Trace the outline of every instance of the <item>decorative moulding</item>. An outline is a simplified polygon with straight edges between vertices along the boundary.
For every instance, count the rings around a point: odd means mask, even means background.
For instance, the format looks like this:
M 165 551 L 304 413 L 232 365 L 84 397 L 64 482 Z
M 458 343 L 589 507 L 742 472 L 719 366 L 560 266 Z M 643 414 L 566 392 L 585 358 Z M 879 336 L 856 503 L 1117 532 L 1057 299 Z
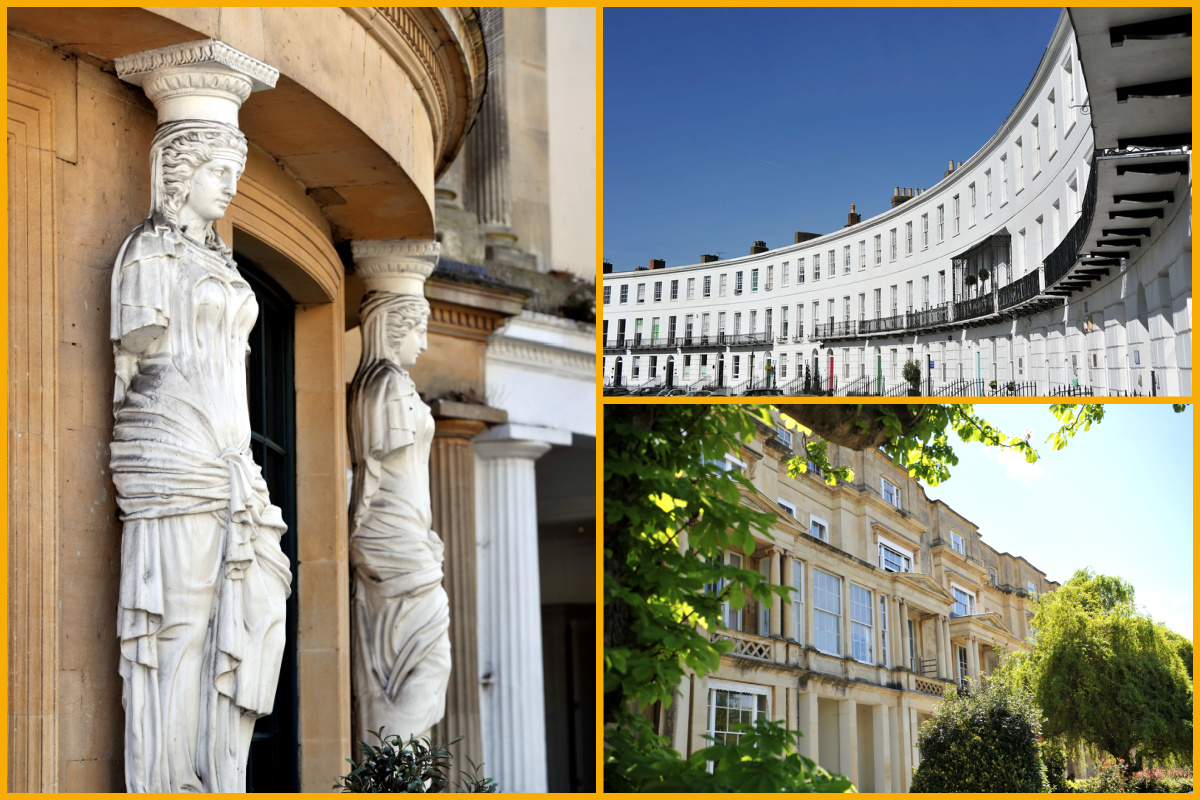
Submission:
M 366 291 L 385 291 L 403 294 L 424 295 L 424 282 L 432 273 L 438 261 L 441 243 L 433 240 L 415 239 L 399 240 L 354 240 L 351 244 L 356 273 L 363 281 Z
M 120 57 L 115 60 L 118 76 L 124 81 L 141 86 L 158 111 L 158 124 L 185 119 L 206 119 L 237 126 L 237 111 L 252 92 L 273 88 L 279 76 L 279 71 L 217 40 L 209 39 L 179 44 Z

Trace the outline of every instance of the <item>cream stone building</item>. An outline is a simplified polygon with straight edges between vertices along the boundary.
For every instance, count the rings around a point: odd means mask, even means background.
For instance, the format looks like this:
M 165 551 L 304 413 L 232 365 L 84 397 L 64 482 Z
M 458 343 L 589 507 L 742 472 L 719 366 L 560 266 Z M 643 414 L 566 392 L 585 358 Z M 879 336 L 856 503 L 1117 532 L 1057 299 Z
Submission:
M 985 542 L 975 524 L 942 502 L 929 500 L 921 486 L 879 450 L 853 451 L 830 444 L 830 464 L 850 466 L 855 480 L 832 487 L 812 471 L 790 478 L 787 462 L 803 449 L 798 433 L 757 423 L 755 440 L 726 457 L 726 467 L 746 474 L 755 490 L 741 490 L 744 505 L 778 516 L 769 539 L 758 537 L 754 553 L 725 552 L 726 563 L 761 571 L 773 583 L 795 586 L 794 601 L 767 607 L 750 600 L 740 612 L 725 606 L 723 627 L 710 635 L 733 642 L 733 651 L 721 657 L 719 670 L 705 677 L 687 675 L 673 704 L 658 711 L 657 727 L 684 756 L 707 745 L 706 734 L 723 741 L 736 736 L 731 726 L 766 716 L 802 733 L 799 750 L 827 769 L 847 775 L 861 792 L 907 792 L 920 757 L 916 735 L 950 685 L 983 679 L 995 669 L 1003 652 L 1026 649 L 1032 613 L 1027 600 L 1059 586 L 1023 557 L 999 551 Z
M 235 198 L 217 227 L 259 300 L 248 375 L 255 457 L 290 530 L 281 540 L 293 573 L 284 660 L 273 714 L 259 721 L 250 755 L 250 790 L 328 791 L 352 754 L 346 388 L 360 358 L 359 305 L 363 291 L 352 248 L 360 240 L 439 241 L 442 259 L 424 287 L 431 309 L 428 350 L 410 373 L 436 421 L 430 461 L 433 526 L 444 542 L 453 665 L 440 737 L 465 736 L 456 753 L 482 762 L 506 791 L 581 790 L 594 785 L 594 588 L 595 340 L 592 255 L 595 251 L 595 11 L 591 9 L 365 8 L 10 8 L 8 12 L 8 555 L 8 790 L 13 791 L 112 791 L 124 788 L 122 699 L 116 621 L 122 531 L 110 470 L 114 364 L 109 332 L 111 269 L 124 236 L 148 215 L 156 108 L 142 88 L 117 77 L 116 58 L 210 38 L 280 71 L 276 86 L 246 98 L 237 121 L 250 150 Z

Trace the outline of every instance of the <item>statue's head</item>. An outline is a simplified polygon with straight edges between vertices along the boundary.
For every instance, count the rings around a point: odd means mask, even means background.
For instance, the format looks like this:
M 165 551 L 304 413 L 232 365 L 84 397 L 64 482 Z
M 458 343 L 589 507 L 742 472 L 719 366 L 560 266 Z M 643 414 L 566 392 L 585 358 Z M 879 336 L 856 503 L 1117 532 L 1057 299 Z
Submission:
M 184 120 L 165 124 L 159 127 L 151 147 L 152 159 L 152 209 L 183 230 L 199 225 L 203 231 L 185 230 L 192 238 L 225 249 L 211 229 L 212 222 L 222 218 L 237 189 L 237 184 L 246 164 L 247 146 L 245 138 L 237 128 L 220 123 L 205 121 Z
M 427 349 L 427 329 L 430 307 L 426 299 L 418 295 L 400 294 L 383 291 L 370 291 L 363 299 L 360 312 L 363 328 L 363 363 L 386 359 L 402 367 L 408 367 L 415 364 L 420 354 Z

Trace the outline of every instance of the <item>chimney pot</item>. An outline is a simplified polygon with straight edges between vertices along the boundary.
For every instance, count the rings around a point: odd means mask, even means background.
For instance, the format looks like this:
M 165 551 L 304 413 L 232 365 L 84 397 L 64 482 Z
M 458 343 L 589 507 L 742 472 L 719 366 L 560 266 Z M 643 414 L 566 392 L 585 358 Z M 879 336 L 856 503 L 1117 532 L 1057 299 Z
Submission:
M 612 271 L 612 266 L 613 266 L 611 262 L 603 261 L 603 274 L 610 274 Z

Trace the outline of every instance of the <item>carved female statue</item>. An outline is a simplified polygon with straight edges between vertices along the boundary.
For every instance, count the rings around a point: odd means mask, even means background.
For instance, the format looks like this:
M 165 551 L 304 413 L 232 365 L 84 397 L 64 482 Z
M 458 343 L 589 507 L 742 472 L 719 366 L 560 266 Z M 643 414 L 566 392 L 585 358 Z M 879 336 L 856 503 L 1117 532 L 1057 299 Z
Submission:
M 152 214 L 127 237 L 117 256 L 112 283 L 112 321 L 116 374 L 111 465 L 124 525 L 118 618 L 126 727 L 126 780 L 129 791 L 244 791 L 246 762 L 255 719 L 272 711 L 285 637 L 285 604 L 292 576 L 278 542 L 286 527 L 251 456 L 246 378 L 247 340 L 258 314 L 255 297 L 211 223 L 225 215 L 245 163 L 247 144 L 237 127 L 209 121 L 185 120 L 161 124 L 152 143 Z
M 424 733 L 443 716 L 450 669 L 449 602 L 442 584 L 443 545 L 431 528 L 429 458 L 435 423 L 404 367 L 413 365 L 425 347 L 429 305 L 422 296 L 372 291 L 362 300 L 363 356 L 350 389 L 349 430 L 354 472 L 350 550 L 352 570 L 353 659 L 357 740 L 373 741 L 364 734 L 382 727 L 405 738 Z

